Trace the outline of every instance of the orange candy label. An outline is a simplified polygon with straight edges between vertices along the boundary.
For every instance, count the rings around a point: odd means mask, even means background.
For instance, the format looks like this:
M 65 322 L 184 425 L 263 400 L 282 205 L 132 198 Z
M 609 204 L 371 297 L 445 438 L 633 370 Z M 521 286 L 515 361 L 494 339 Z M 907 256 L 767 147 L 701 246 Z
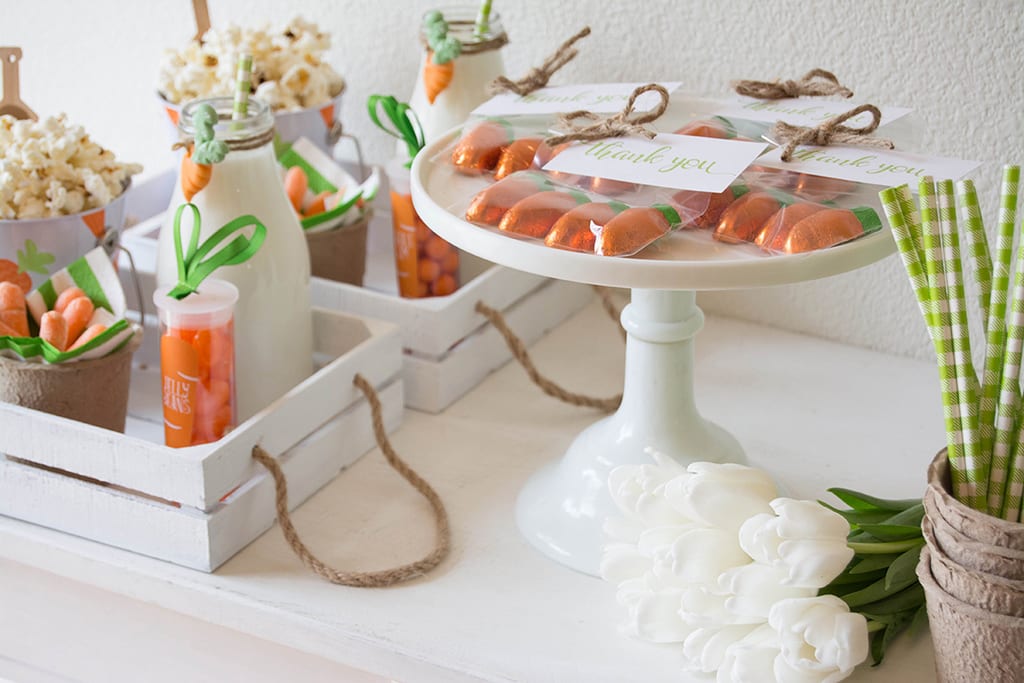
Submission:
M 198 381 L 198 360 L 195 348 L 181 338 L 165 335 L 161 337 L 161 371 L 162 397 L 166 445 L 176 448 L 192 445 L 192 438 L 197 404 L 196 400 Z

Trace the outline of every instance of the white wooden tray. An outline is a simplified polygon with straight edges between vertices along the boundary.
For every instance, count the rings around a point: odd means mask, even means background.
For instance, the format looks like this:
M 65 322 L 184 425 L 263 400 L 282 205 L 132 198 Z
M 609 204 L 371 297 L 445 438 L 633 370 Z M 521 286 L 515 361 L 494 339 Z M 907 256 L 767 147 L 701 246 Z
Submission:
M 388 323 L 314 309 L 315 374 L 215 443 L 180 449 L 163 447 L 157 330 L 147 326 L 144 344 L 136 354 L 132 377 L 128 422 L 125 435 L 10 404 L 0 402 L 0 513 L 204 571 L 211 571 L 271 526 L 274 520 L 273 485 L 266 473 L 250 457 L 256 443 L 280 461 L 289 479 L 289 503 L 296 506 L 375 445 L 368 405 L 351 380 L 359 372 L 379 390 L 388 430 L 396 428 L 402 416 L 401 343 L 397 328 Z
M 590 287 L 562 282 L 495 265 L 463 252 L 460 271 L 464 285 L 450 296 L 415 299 L 398 297 L 387 202 L 380 200 L 369 230 L 366 274 L 363 287 L 313 277 L 311 292 L 313 305 L 393 322 L 400 327 L 405 356 L 404 371 L 406 406 L 431 413 L 439 413 L 512 358 L 504 342 L 474 307 L 479 300 L 509 317 L 514 331 L 528 344 L 535 342 L 555 326 L 584 307 L 593 296 Z M 169 171 L 140 184 L 128 202 L 127 211 L 139 223 L 124 233 L 123 242 L 131 251 L 140 270 L 152 273 L 155 267 L 157 238 L 175 174 Z

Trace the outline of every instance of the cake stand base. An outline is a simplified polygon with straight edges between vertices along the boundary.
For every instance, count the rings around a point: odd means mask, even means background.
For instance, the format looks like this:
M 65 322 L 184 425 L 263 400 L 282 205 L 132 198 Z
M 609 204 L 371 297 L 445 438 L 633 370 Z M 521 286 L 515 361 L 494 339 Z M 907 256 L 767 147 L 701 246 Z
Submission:
M 695 291 L 633 290 L 631 303 L 622 312 L 622 322 L 627 332 L 626 360 L 623 401 L 616 413 L 595 423 L 579 434 L 560 461 L 549 464 L 532 476 L 520 494 L 516 506 L 517 523 L 521 532 L 535 548 L 555 561 L 586 574 L 599 574 L 604 522 L 609 515 L 619 514 L 607 489 L 608 474 L 617 466 L 649 464 L 668 457 L 684 465 L 697 461 L 746 462 L 741 446 L 728 432 L 699 416 L 693 396 L 693 339 L 703 325 L 703 315 L 695 302 Z

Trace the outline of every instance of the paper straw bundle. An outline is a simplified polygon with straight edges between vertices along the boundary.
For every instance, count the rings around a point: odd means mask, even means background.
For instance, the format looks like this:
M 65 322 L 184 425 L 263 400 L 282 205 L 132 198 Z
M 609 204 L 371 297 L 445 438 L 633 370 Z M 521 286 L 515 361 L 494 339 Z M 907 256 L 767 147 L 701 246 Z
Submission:
M 1021 370 L 1024 347 L 1024 244 L 1019 245 L 1014 268 L 1013 249 L 1020 168 L 1012 165 L 1004 169 L 997 240 L 994 253 L 990 251 L 975 189 L 970 179 L 956 183 L 948 180 L 935 183 L 929 177 L 920 182 L 918 208 L 914 203 L 907 185 L 886 189 L 879 195 L 935 348 L 938 363 L 954 495 L 967 506 L 1010 521 L 1021 521 L 1024 495 L 1024 414 L 1021 397 Z M 978 302 L 986 325 L 984 361 L 980 383 L 972 361 L 964 285 L 958 212 L 964 228 L 965 250 L 970 256 L 978 291 Z

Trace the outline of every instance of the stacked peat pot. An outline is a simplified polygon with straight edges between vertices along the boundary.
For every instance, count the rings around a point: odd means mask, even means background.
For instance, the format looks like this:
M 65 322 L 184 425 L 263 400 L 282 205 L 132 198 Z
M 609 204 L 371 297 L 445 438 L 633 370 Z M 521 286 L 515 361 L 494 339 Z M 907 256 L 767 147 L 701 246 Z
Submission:
M 984 681 L 988 683 L 1010 683 L 1024 680 L 1024 524 L 1011 522 L 974 510 L 959 502 L 952 496 L 949 462 L 944 449 L 936 457 L 929 469 L 924 503 L 926 512 L 922 526 L 927 545 L 922 551 L 917 574 L 926 592 L 929 621 L 936 655 L 936 669 L 940 681 Z

